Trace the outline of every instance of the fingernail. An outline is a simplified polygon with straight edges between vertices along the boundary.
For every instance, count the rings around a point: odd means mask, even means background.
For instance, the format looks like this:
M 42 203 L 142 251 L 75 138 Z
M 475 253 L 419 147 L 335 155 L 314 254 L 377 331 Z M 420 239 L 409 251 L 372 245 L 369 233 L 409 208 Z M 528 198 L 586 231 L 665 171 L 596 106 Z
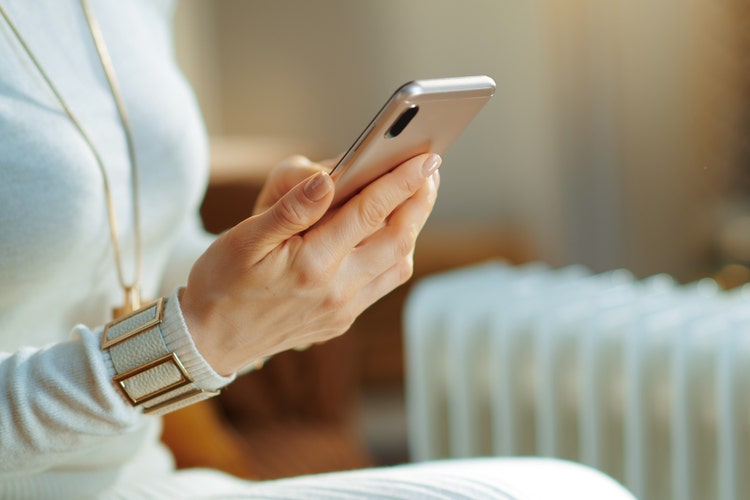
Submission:
M 305 195 L 312 201 L 318 201 L 324 198 L 332 188 L 332 183 L 328 174 L 324 172 L 319 172 L 306 183 L 304 190 Z
M 423 176 L 427 177 L 431 176 L 438 168 L 441 164 L 442 160 L 440 156 L 436 154 L 432 154 L 427 157 L 422 167 L 423 171 Z

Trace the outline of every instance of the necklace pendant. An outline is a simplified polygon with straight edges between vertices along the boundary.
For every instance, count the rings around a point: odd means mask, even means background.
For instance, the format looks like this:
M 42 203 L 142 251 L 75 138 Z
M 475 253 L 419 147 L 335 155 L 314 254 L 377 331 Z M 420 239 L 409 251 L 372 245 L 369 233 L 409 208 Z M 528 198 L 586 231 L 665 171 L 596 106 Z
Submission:
M 113 316 L 113 319 L 117 319 L 127 315 L 137 310 L 141 307 L 140 289 L 136 286 L 131 286 L 129 287 L 124 287 L 124 302 L 121 306 L 114 308 L 112 312 Z

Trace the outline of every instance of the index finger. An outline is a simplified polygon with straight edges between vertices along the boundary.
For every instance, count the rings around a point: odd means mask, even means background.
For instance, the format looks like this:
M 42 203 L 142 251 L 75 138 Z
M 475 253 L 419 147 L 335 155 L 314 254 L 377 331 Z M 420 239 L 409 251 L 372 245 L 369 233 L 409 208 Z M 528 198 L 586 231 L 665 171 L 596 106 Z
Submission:
M 337 210 L 332 216 L 314 229 L 308 236 L 313 237 L 324 234 L 329 238 L 330 248 L 339 249 L 341 258 L 353 248 L 379 228 L 394 210 L 417 192 L 440 165 L 442 159 L 437 154 L 422 154 L 403 163 L 371 183 Z

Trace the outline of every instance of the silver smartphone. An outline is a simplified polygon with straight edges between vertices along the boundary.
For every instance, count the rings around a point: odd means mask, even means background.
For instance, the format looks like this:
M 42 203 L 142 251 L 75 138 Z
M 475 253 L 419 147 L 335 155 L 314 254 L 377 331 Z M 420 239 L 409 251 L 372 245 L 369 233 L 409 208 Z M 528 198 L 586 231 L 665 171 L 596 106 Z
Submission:
M 418 80 L 406 83 L 397 89 L 358 138 L 331 171 L 331 176 L 335 183 L 334 207 L 342 204 L 371 182 L 406 160 L 423 153 L 444 154 L 494 94 L 496 86 L 492 78 L 485 76 L 459 77 Z

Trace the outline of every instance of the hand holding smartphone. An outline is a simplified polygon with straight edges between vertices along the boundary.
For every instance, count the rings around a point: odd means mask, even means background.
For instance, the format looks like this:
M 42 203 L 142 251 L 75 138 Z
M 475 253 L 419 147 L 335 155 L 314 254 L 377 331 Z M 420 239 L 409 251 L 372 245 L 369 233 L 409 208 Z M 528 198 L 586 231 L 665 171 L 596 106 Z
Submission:
M 345 202 L 365 186 L 401 163 L 420 154 L 429 153 L 444 154 L 494 94 L 496 86 L 494 81 L 489 76 L 468 76 L 463 77 L 431 79 L 408 82 L 396 90 L 359 137 L 330 172 L 336 189 L 332 206 L 337 206 Z

